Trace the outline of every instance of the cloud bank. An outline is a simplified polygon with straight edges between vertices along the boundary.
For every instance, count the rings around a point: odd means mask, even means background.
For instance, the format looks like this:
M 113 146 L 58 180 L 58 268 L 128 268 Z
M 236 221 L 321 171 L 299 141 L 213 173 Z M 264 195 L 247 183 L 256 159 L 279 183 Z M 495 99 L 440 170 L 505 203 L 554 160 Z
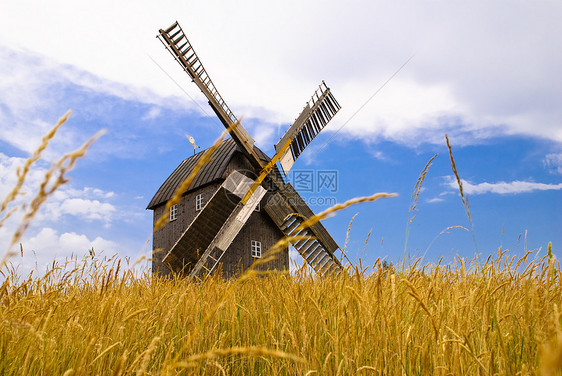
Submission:
M 46 57 L 47 65 L 56 66 L 60 75 L 88 88 L 156 105 L 147 117 L 158 116 L 160 106 L 177 106 L 199 111 L 199 105 L 212 114 L 199 92 L 155 38 L 157 30 L 179 20 L 217 86 L 235 113 L 279 124 L 291 124 L 322 78 L 330 85 L 343 108 L 328 129 L 340 129 L 343 135 L 354 138 L 387 139 L 413 145 L 424 142 L 441 143 L 444 131 L 456 137 L 457 144 L 469 144 L 486 137 L 506 135 L 528 135 L 562 142 L 562 78 L 558 73 L 562 60 L 562 50 L 553 46 L 562 45 L 562 24 L 557 20 L 562 11 L 562 2 L 514 2 L 507 11 L 503 1 L 485 1 L 440 3 L 409 1 L 399 3 L 351 1 L 344 3 L 311 1 L 304 3 L 291 0 L 278 5 L 249 0 L 230 5 L 215 1 L 185 4 L 147 2 L 111 2 L 107 0 L 89 4 L 61 0 L 47 3 L 25 1 L 10 3 L 0 15 L 0 46 L 30 54 L 29 62 L 20 71 L 5 58 L 9 50 L 3 49 L 2 71 L 12 71 L 13 80 L 4 80 L 3 92 L 44 69 L 34 65 L 34 54 Z M 412 54 L 412 61 L 350 121 L 346 122 Z M 6 101 L 12 110 L 24 105 L 34 86 L 27 92 L 16 92 Z M 153 58 L 198 104 L 193 103 L 154 63 Z M 42 80 L 57 79 L 49 75 L 35 75 Z M 261 133 L 270 142 L 274 135 Z
M 526 181 L 498 182 L 495 183 L 485 182 L 475 184 L 461 178 L 464 192 L 469 195 L 480 195 L 490 193 L 503 195 L 510 194 L 519 194 L 539 191 L 562 190 L 562 183 L 558 184 L 550 184 Z M 459 190 L 455 176 L 448 176 L 446 179 L 446 184 L 450 189 Z

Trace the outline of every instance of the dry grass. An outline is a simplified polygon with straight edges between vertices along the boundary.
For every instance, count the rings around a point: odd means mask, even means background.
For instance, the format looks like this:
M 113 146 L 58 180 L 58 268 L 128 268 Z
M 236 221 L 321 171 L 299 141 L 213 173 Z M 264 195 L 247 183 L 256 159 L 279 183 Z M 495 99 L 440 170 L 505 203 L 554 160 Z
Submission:
M 470 212 L 470 208 L 469 204 L 468 199 L 464 191 L 463 185 L 457 169 L 455 160 L 453 156 L 452 148 L 450 144 L 449 139 L 447 135 L 445 135 L 447 147 L 449 152 L 450 161 L 451 169 L 455 176 L 459 190 L 459 192 L 470 226 L 470 230 L 472 235 L 476 253 L 478 253 L 478 248 L 475 235 L 474 228 L 472 222 L 472 218 Z
M 17 180 L 16 184 L 10 193 L 5 198 L 0 206 L 0 214 L 4 212 L 8 207 L 9 204 L 14 201 L 20 192 L 21 188 L 22 188 L 28 173 L 32 165 L 40 159 L 43 152 L 47 147 L 49 143 L 54 137 L 59 128 L 67 121 L 71 113 L 69 110 L 58 121 L 55 125 L 46 135 L 42 137 L 41 143 L 37 149 L 34 152 L 31 157 L 27 159 L 23 167 L 17 169 Z M 4 217 L 1 222 L 4 222 Z
M 407 252 L 407 248 L 410 232 L 411 225 L 414 219 L 417 215 L 417 204 L 422 188 L 423 183 L 428 173 L 433 161 L 439 154 L 435 154 L 434 156 L 430 158 L 420 173 L 416 182 L 411 198 L 411 205 L 408 214 L 408 221 L 406 226 L 406 230 L 404 250 L 404 254 L 403 259 L 406 259 Z
M 559 311 L 562 301 L 560 266 L 552 256 L 532 261 L 532 253 L 517 261 L 504 252 L 485 261 L 458 259 L 450 265 L 409 266 L 404 272 L 384 266 L 378 261 L 369 271 L 350 270 L 338 278 L 316 279 L 305 267 L 293 274 L 271 273 L 266 276 L 250 273 L 240 280 L 225 281 L 216 277 L 199 284 L 182 279 L 166 280 L 151 277 L 148 272 L 140 277 L 120 265 L 116 259 L 100 260 L 88 258 L 80 265 L 69 264 L 62 268 L 56 267 L 43 278 L 19 280 L 11 273 L 0 288 L 0 374 L 71 374 L 287 374 L 437 374 L 537 374 L 542 366 L 544 375 L 560 367 L 561 319 Z

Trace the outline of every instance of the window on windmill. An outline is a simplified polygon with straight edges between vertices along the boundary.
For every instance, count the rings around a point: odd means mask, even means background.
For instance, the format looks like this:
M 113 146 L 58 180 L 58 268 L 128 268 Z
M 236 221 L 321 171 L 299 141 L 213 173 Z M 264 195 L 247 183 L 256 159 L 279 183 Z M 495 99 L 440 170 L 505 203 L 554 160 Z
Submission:
M 260 204 L 262 203 L 258 202 L 255 208 L 256 213 L 257 212 L 260 212 L 261 206 L 260 208 Z
M 178 214 L 177 204 L 170 207 L 170 221 L 173 221 L 177 219 L 177 212 Z
M 196 211 L 198 211 L 202 209 L 203 203 L 203 194 L 198 194 L 196 197 L 195 207 Z
M 251 251 L 252 257 L 259 258 L 261 257 L 261 242 L 252 240 L 251 243 Z

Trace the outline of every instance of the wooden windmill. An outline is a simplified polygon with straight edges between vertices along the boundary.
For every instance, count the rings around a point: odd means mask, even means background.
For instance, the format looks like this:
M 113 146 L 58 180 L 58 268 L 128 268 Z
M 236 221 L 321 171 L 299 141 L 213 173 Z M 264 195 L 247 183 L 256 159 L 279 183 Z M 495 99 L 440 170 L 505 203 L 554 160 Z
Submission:
M 205 278 L 223 264 L 223 274 L 228 276 L 247 268 L 254 259 L 283 236 L 295 236 L 297 240 L 291 244 L 318 274 L 341 273 L 342 265 L 335 256 L 338 245 L 320 222 L 306 228 L 300 228 L 300 224 L 314 214 L 291 184 L 285 182 L 276 166 L 278 161 L 286 175 L 307 146 L 339 110 L 340 106 L 324 82 L 319 87 L 296 120 L 275 146 L 276 154 L 271 159 L 255 146 L 253 139 L 240 123 L 219 93 L 179 24 L 176 22 L 168 28 L 160 30 L 158 37 L 206 97 L 209 104 L 223 124 L 229 131 L 231 138 L 223 142 L 214 153 L 211 162 L 203 166 L 187 191 L 179 207 L 172 207 L 169 214 L 171 222 L 154 233 L 153 248 L 163 250 L 153 256 L 153 272 L 166 274 L 180 271 L 193 277 Z M 158 190 L 148 206 L 157 218 L 164 212 L 166 202 L 181 183 L 191 172 L 203 153 L 199 153 L 182 162 Z M 288 269 L 288 252 L 285 248 L 278 261 L 270 264 L 277 269 Z

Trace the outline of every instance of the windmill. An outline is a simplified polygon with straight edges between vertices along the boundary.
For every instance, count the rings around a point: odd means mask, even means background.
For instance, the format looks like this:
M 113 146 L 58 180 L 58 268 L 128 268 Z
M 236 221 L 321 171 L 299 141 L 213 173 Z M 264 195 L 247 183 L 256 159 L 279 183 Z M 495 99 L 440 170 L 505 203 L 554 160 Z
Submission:
M 230 275 L 237 260 L 260 257 L 262 249 L 262 240 L 243 239 L 244 234 L 259 234 L 268 239 L 270 245 L 284 236 L 296 237 L 292 245 L 318 274 L 340 274 L 342 266 L 335 255 L 338 245 L 320 222 L 306 228 L 301 228 L 301 224 L 314 214 L 291 184 L 285 182 L 275 163 L 279 162 L 284 173 L 288 174 L 297 158 L 341 108 L 326 84 L 322 82 L 293 124 L 275 146 L 276 153 L 271 159 L 254 145 L 254 140 L 241 124 L 221 96 L 177 21 L 166 29 L 160 29 L 158 37 L 167 49 L 205 96 L 217 116 L 230 133 L 231 138 L 223 142 L 213 154 L 212 161 L 203 167 L 184 196 L 183 206 L 171 208 L 169 213 L 171 223 L 154 233 L 153 247 L 163 249 L 162 255 L 153 257 L 153 272 L 167 273 L 180 271 L 193 277 L 203 279 L 215 271 L 220 263 L 230 264 Z M 182 162 L 158 190 L 148 206 L 154 213 L 155 219 L 162 215 L 166 202 L 181 182 L 193 169 L 202 153 L 198 153 Z M 282 259 L 274 268 L 288 268 L 288 254 L 286 249 Z M 241 268 L 248 267 L 247 261 Z

